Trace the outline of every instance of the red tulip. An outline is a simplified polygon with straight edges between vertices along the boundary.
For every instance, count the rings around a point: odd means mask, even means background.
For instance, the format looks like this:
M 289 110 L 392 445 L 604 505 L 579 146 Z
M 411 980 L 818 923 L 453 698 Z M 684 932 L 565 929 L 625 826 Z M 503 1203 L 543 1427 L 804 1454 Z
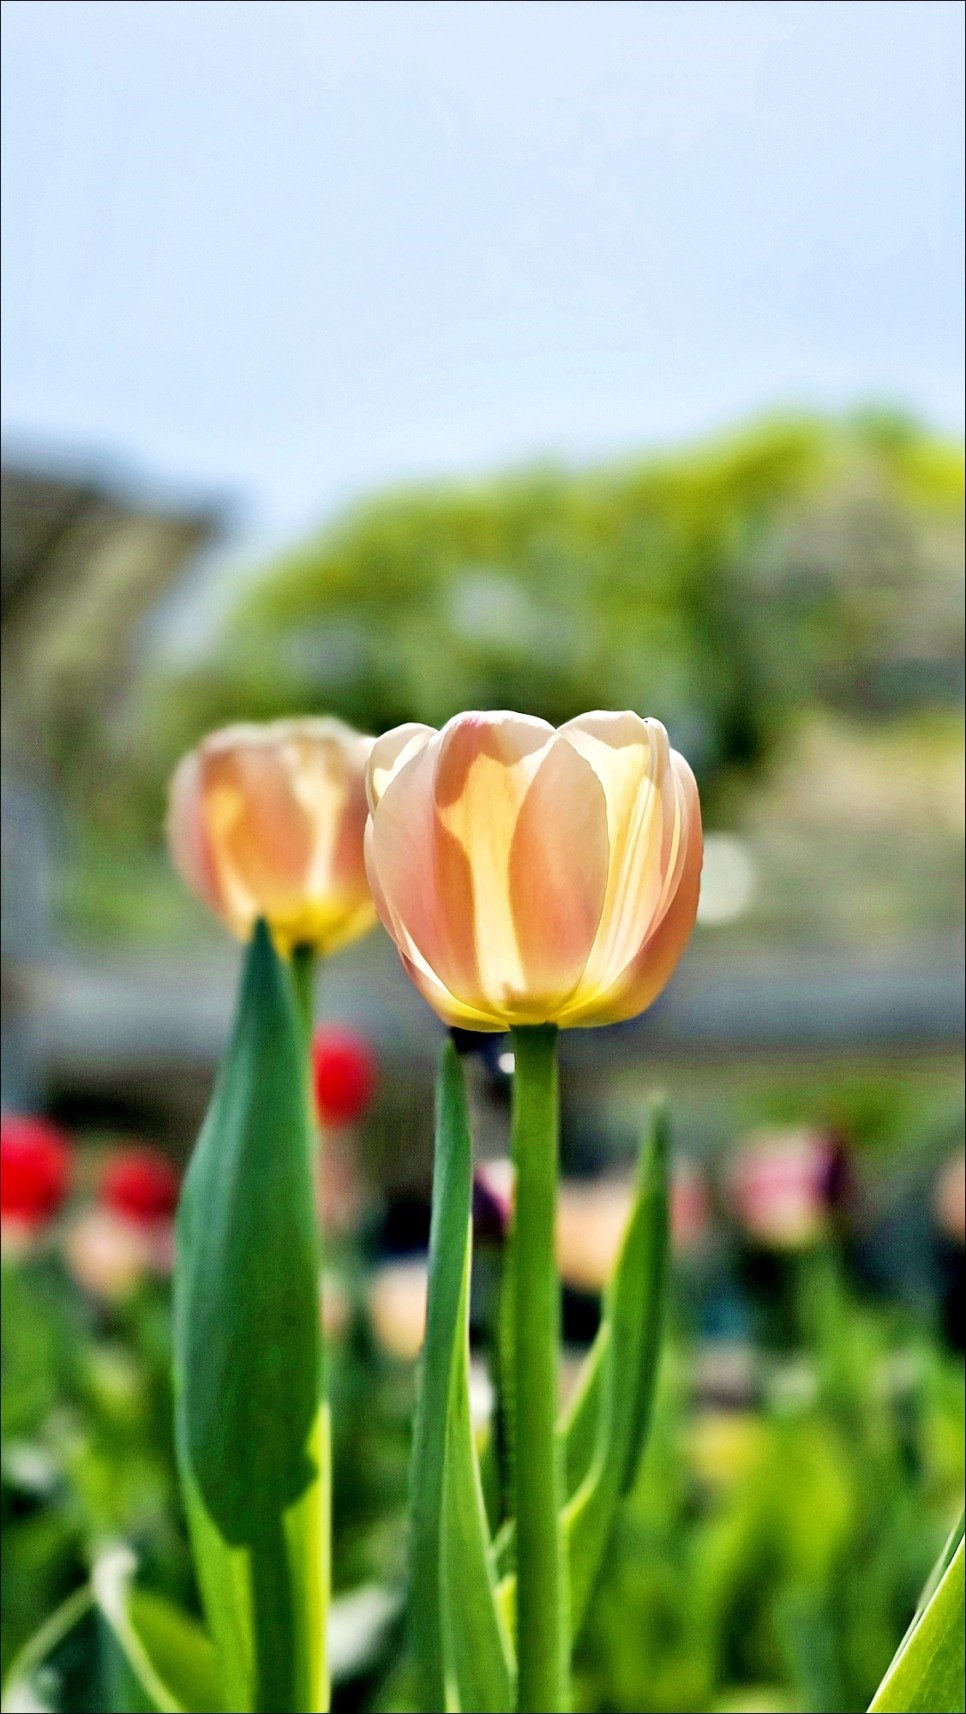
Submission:
M 0 1125 L 0 1213 L 4 1219 L 32 1228 L 39 1228 L 52 1218 L 68 1194 L 72 1164 L 72 1149 L 69 1139 L 59 1128 L 42 1118 L 5 1114 Z
M 360 1118 L 370 1105 L 376 1086 L 376 1066 L 374 1056 L 365 1040 L 350 1030 L 336 1027 L 322 1027 L 316 1031 L 313 1043 L 313 1067 L 316 1105 L 320 1121 L 325 1125 L 335 1128 L 352 1123 Z
M 179 1177 L 169 1160 L 157 1150 L 147 1146 L 133 1146 L 117 1152 L 109 1162 L 101 1179 L 100 1200 L 111 1212 L 137 1225 L 149 1226 L 172 1217 L 176 1208 L 179 1194 Z

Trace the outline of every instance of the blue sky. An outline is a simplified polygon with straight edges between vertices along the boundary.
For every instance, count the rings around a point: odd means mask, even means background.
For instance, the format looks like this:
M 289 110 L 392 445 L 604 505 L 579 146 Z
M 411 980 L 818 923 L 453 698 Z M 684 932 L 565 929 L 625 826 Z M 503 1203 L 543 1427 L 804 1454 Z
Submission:
M 941 0 L 676 0 L 479 0 L 270 1 L 8 0 L 4 8 L 5 155 L 4 436 L 7 448 L 132 470 L 177 492 L 236 496 L 246 536 L 283 537 L 325 516 L 346 497 L 410 475 L 481 470 L 549 454 L 579 460 L 699 434 L 767 406 L 892 399 L 953 430 L 962 425 L 961 6 Z

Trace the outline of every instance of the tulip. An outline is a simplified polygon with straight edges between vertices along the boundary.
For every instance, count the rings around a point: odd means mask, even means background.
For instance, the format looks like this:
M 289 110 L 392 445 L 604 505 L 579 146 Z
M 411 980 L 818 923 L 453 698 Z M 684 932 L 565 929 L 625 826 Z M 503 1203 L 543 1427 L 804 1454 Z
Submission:
M 155 1267 L 155 1250 L 150 1233 L 141 1226 L 104 1208 L 93 1207 L 81 1213 L 68 1229 L 63 1246 L 68 1267 L 79 1284 L 94 1296 L 109 1302 L 120 1302 L 132 1295 Z
M 149 1229 L 160 1222 L 170 1221 L 176 1209 L 179 1195 L 179 1176 L 164 1154 L 147 1146 L 133 1146 L 117 1152 L 107 1164 L 100 1185 L 100 1200 L 103 1206 L 119 1217 Z
M 966 1159 L 961 1151 L 945 1162 L 935 1185 L 933 1195 L 933 1209 L 939 1227 L 942 1233 L 961 1247 L 966 1243 Z
M 557 1028 L 614 1023 L 642 1012 L 663 989 L 684 949 L 696 917 L 702 849 L 699 798 L 690 768 L 670 747 L 663 726 L 633 714 L 596 712 L 555 729 L 544 721 L 510 713 L 460 714 L 440 731 L 411 723 L 375 741 L 365 778 L 371 816 L 366 831 L 366 864 L 376 908 L 417 988 L 450 1028 L 513 1033 L 512 1153 L 515 1169 L 513 1356 L 516 1435 L 513 1479 L 517 1558 L 518 1708 L 548 1711 L 569 1705 L 563 1622 L 567 1572 L 558 1519 L 563 1487 L 555 1429 L 559 1295 L 554 1249 L 559 1118 L 556 1061 Z
M 190 889 L 241 939 L 248 939 L 259 916 L 268 922 L 279 950 L 286 953 L 301 945 L 326 954 L 365 933 L 376 920 L 364 867 L 363 838 L 366 815 L 364 772 L 372 741 L 331 718 L 303 718 L 258 725 L 235 725 L 210 735 L 178 764 L 171 782 L 167 833 L 174 864 Z
M 376 1068 L 374 1055 L 364 1039 L 351 1030 L 335 1027 L 321 1027 L 315 1033 L 312 1046 L 313 1075 L 316 1106 L 320 1122 L 333 1129 L 352 1124 L 363 1116 L 372 1101 L 376 1085 Z
M 327 1238 L 337 1238 L 358 1231 L 364 1207 L 364 1186 L 361 1180 L 351 1132 L 335 1130 L 326 1135 L 325 1145 L 318 1153 L 316 1180 L 316 1195 L 318 1215 Z
M 561 1276 L 572 1288 L 591 1294 L 602 1293 L 613 1271 L 622 1243 L 634 1200 L 634 1191 L 630 1182 L 616 1177 L 606 1177 L 593 1181 L 569 1181 L 562 1184 L 558 1198 L 556 1228 L 556 1255 Z
M 59 1128 L 42 1118 L 10 1114 L 4 1115 L 0 1127 L 0 1215 L 5 1226 L 36 1233 L 52 1219 L 68 1194 L 72 1167 L 72 1149 L 68 1138 Z
M 670 1208 L 671 1240 L 673 1249 L 680 1256 L 692 1256 L 703 1247 L 709 1236 L 711 1224 L 711 1204 L 707 1182 L 699 1169 L 693 1162 L 680 1158 L 674 1164 L 671 1185 Z
M 414 1362 L 422 1348 L 426 1324 L 428 1281 L 428 1265 L 424 1255 L 381 1265 L 375 1272 L 369 1285 L 368 1300 L 373 1329 L 378 1343 L 387 1354 L 403 1362 Z
M 366 863 L 376 907 L 417 987 L 447 1025 L 493 1032 L 528 1025 L 590 1026 L 628 1019 L 645 1009 L 662 990 L 684 950 L 696 916 L 702 848 L 700 810 L 694 778 L 686 762 L 670 747 L 663 725 L 630 713 L 586 713 L 556 730 L 544 721 L 509 713 L 459 714 L 440 731 L 417 725 L 400 726 L 374 743 L 365 777 L 371 814 L 366 833 Z
M 731 1203 L 749 1238 L 758 1246 L 777 1251 L 798 1251 L 814 1246 L 825 1234 L 828 1226 L 829 1207 L 828 1184 L 833 1157 L 833 1146 L 826 1134 L 804 1128 L 785 1131 L 763 1131 L 752 1134 L 739 1150 L 731 1166 L 728 1185 Z

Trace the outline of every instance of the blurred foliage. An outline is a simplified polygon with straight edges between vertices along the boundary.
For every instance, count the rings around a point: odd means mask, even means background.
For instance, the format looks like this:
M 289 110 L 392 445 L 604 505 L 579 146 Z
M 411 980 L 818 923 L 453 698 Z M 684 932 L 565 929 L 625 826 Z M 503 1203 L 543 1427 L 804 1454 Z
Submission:
M 361 505 L 248 580 L 229 619 L 210 644 L 182 670 L 139 676 L 133 693 L 83 755 L 76 741 L 61 760 L 94 815 L 113 831 L 157 829 L 161 785 L 178 754 L 216 724 L 301 711 L 335 712 L 365 730 L 379 731 L 410 718 L 438 724 L 465 707 L 514 707 L 560 722 L 589 707 L 632 707 L 661 717 L 709 790 L 766 756 L 790 709 L 815 698 L 852 710 L 895 709 L 954 698 L 959 689 L 962 449 L 894 416 L 868 413 L 839 422 L 822 419 L 771 420 L 720 442 L 588 471 L 541 467 L 484 481 L 389 493 Z
M 135 1550 L 145 1582 L 195 1612 L 199 1611 L 175 1466 L 169 1288 L 163 1280 L 146 1281 L 130 1299 L 99 1303 L 80 1290 L 50 1249 L 4 1264 L 2 1302 L 2 1484 L 0 1488 L 2 1675 L 34 1632 L 85 1579 L 98 1553 L 123 1540 Z M 378 1574 L 398 1582 L 403 1570 L 401 1524 L 405 1501 L 414 1375 L 385 1358 L 374 1343 L 361 1301 L 355 1297 L 345 1332 L 330 1354 L 328 1382 L 333 1411 L 335 1591 L 358 1585 Z M 103 1667 L 101 1642 L 79 1651 L 75 1635 L 56 1658 L 77 1690 L 79 1708 L 129 1706 L 98 1700 L 86 1674 Z
M 694 1274 L 682 1265 L 656 1420 L 641 1476 L 624 1512 L 578 1648 L 575 1707 L 590 1711 L 780 1710 L 841 1711 L 866 1708 L 961 1500 L 964 1453 L 962 1363 L 925 1324 L 893 1306 L 862 1301 L 832 1250 L 788 1260 L 789 1312 L 782 1339 L 769 1350 L 692 1340 Z M 111 1540 L 128 1539 L 141 1557 L 143 1583 L 191 1605 L 194 1600 L 172 1461 L 166 1293 L 159 1284 L 123 1305 L 93 1307 L 47 1254 L 7 1267 L 4 1284 L 3 1556 L 4 1664 L 84 1577 L 93 1556 Z M 404 1571 L 404 1521 L 414 1371 L 380 1353 L 368 1323 L 358 1257 L 345 1254 L 343 1280 L 353 1309 L 331 1351 L 336 1466 L 335 1567 L 337 1589 L 400 1584 Z M 122 1687 L 109 1692 L 111 1653 L 92 1619 L 56 1648 L 48 1678 L 52 1707 L 131 1709 Z M 410 1707 L 398 1628 L 390 1630 L 377 1665 L 339 1690 L 338 1709 Z
M 897 1634 L 914 1608 L 927 1570 L 957 1512 L 962 1488 L 963 1398 L 961 1368 L 893 1312 L 865 1308 L 847 1291 L 833 1255 L 818 1254 L 798 1276 L 800 1320 L 810 1328 L 809 1359 L 759 1365 L 759 1406 L 695 1406 L 680 1355 L 667 1366 L 665 1393 L 645 1467 L 621 1521 L 607 1576 L 579 1651 L 579 1706 L 589 1710 L 800 1709 L 819 1714 L 867 1707 Z

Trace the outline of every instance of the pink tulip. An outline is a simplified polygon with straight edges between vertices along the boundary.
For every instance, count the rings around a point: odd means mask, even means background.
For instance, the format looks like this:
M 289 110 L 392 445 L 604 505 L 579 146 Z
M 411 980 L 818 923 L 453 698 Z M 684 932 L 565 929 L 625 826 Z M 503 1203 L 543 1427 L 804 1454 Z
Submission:
M 446 1024 L 487 1031 L 551 1022 L 563 1027 L 605 1024 L 632 1017 L 646 1008 L 664 987 L 686 946 L 696 915 L 702 847 L 700 808 L 692 772 L 670 745 L 662 724 L 631 713 L 596 712 L 555 729 L 542 720 L 510 713 L 459 714 L 439 732 L 426 726 L 404 725 L 374 742 L 367 773 L 370 819 L 366 834 L 366 863 L 375 904 L 411 978 Z
M 367 931 L 376 919 L 365 874 L 363 839 L 366 816 L 364 772 L 372 741 L 334 719 L 303 718 L 258 725 L 234 725 L 210 735 L 179 763 L 171 782 L 167 831 L 173 862 L 190 889 L 240 938 L 247 940 L 258 917 L 265 917 L 282 952 L 304 942 L 326 954 Z
M 826 1133 L 805 1129 L 756 1132 L 746 1140 L 734 1159 L 729 1174 L 730 1200 L 749 1237 L 760 1246 L 777 1250 L 798 1250 L 816 1243 L 827 1230 L 829 1211 L 828 1187 L 834 1147 Z

